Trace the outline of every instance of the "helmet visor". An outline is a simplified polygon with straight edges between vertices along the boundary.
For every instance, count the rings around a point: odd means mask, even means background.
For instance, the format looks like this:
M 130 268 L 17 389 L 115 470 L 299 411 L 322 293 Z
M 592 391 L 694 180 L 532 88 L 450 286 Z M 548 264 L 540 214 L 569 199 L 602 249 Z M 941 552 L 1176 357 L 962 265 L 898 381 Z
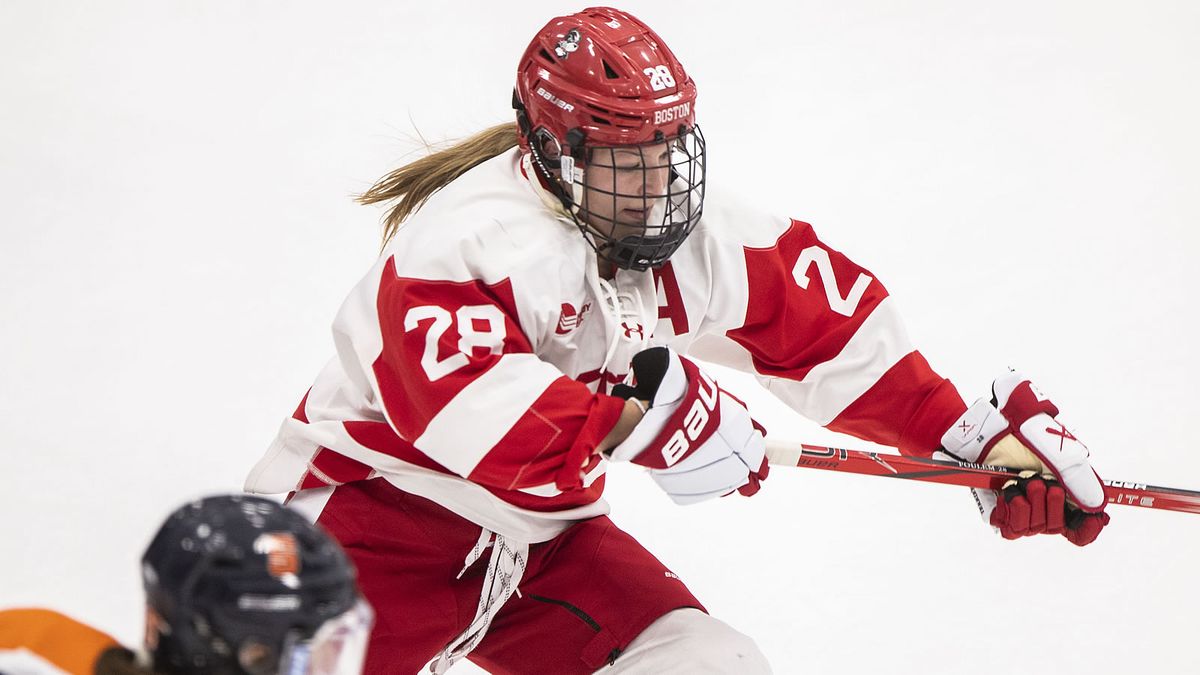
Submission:
M 284 675 L 335 675 L 361 673 L 374 617 L 373 610 L 361 597 L 351 609 L 326 621 L 318 629 L 310 640 L 300 640 L 286 647 L 279 672 Z

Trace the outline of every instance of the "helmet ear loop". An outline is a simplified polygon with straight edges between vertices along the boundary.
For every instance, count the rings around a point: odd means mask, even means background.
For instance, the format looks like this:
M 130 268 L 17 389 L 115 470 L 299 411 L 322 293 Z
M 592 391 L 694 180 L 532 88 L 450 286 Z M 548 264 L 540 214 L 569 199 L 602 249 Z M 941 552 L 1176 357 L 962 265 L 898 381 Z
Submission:
M 577 215 L 582 211 L 586 211 L 585 167 L 591 162 L 591 149 L 585 146 L 585 133 L 580 128 L 572 128 L 567 132 L 565 140 L 566 146 L 560 148 L 560 175 L 562 180 L 567 186 L 571 204 L 570 209 L 573 215 Z
M 565 148 L 553 134 L 543 127 L 539 127 L 528 136 L 530 153 L 537 171 L 543 178 L 551 193 L 558 198 L 565 210 L 573 214 L 579 205 L 579 196 L 574 187 L 575 175 L 583 176 L 581 170 L 577 168 L 569 147 Z
M 571 202 L 570 209 L 572 213 L 577 215 L 587 209 L 584 203 L 587 198 L 587 193 L 584 180 L 585 176 L 585 166 L 577 164 L 575 158 L 570 153 L 563 153 L 560 159 L 560 173 L 562 180 L 567 186 L 567 192 Z

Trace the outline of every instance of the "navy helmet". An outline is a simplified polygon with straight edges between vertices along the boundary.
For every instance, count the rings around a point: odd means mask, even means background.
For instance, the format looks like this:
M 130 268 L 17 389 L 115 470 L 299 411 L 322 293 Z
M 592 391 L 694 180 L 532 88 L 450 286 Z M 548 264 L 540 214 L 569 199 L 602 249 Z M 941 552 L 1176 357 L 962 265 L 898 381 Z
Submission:
M 146 648 L 158 672 L 266 675 L 282 673 L 358 672 L 372 621 L 371 610 L 358 594 L 353 566 L 338 544 L 325 532 L 290 509 L 263 498 L 233 495 L 209 497 L 183 505 L 168 517 L 144 553 L 142 566 L 147 605 Z

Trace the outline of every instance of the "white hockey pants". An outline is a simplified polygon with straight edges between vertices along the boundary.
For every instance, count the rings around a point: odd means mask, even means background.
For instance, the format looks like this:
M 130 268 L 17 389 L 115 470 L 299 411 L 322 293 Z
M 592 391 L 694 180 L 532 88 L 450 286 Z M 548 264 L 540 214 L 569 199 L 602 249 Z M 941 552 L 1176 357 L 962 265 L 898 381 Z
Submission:
M 693 608 L 684 608 L 669 612 L 654 622 L 636 638 L 616 660 L 613 665 L 596 671 L 603 675 L 622 673 L 684 674 L 693 675 L 711 674 L 754 675 L 772 673 L 769 664 L 752 639 L 719 620 Z

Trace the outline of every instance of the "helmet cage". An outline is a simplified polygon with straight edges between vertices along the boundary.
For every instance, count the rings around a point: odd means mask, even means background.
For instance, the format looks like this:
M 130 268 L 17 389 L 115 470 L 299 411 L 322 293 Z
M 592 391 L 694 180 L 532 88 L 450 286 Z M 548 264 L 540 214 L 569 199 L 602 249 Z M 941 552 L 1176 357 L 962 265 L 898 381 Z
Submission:
M 621 268 L 641 271 L 662 266 L 683 243 L 702 217 L 706 169 L 706 143 L 699 125 L 680 125 L 674 135 L 668 137 L 659 131 L 649 143 L 597 146 L 587 144 L 583 130 L 571 128 L 563 143 L 545 128 L 530 130 L 518 98 L 513 97 L 522 134 L 528 138 L 532 162 L 550 190 L 561 202 L 598 256 Z
M 701 128 L 680 126 L 677 135 L 637 145 L 587 147 L 585 155 L 587 162 L 582 168 L 563 166 L 561 159 L 559 174 L 569 193 L 568 208 L 576 224 L 599 257 L 621 268 L 641 271 L 663 265 L 683 243 L 701 218 L 705 187 L 705 144 Z

